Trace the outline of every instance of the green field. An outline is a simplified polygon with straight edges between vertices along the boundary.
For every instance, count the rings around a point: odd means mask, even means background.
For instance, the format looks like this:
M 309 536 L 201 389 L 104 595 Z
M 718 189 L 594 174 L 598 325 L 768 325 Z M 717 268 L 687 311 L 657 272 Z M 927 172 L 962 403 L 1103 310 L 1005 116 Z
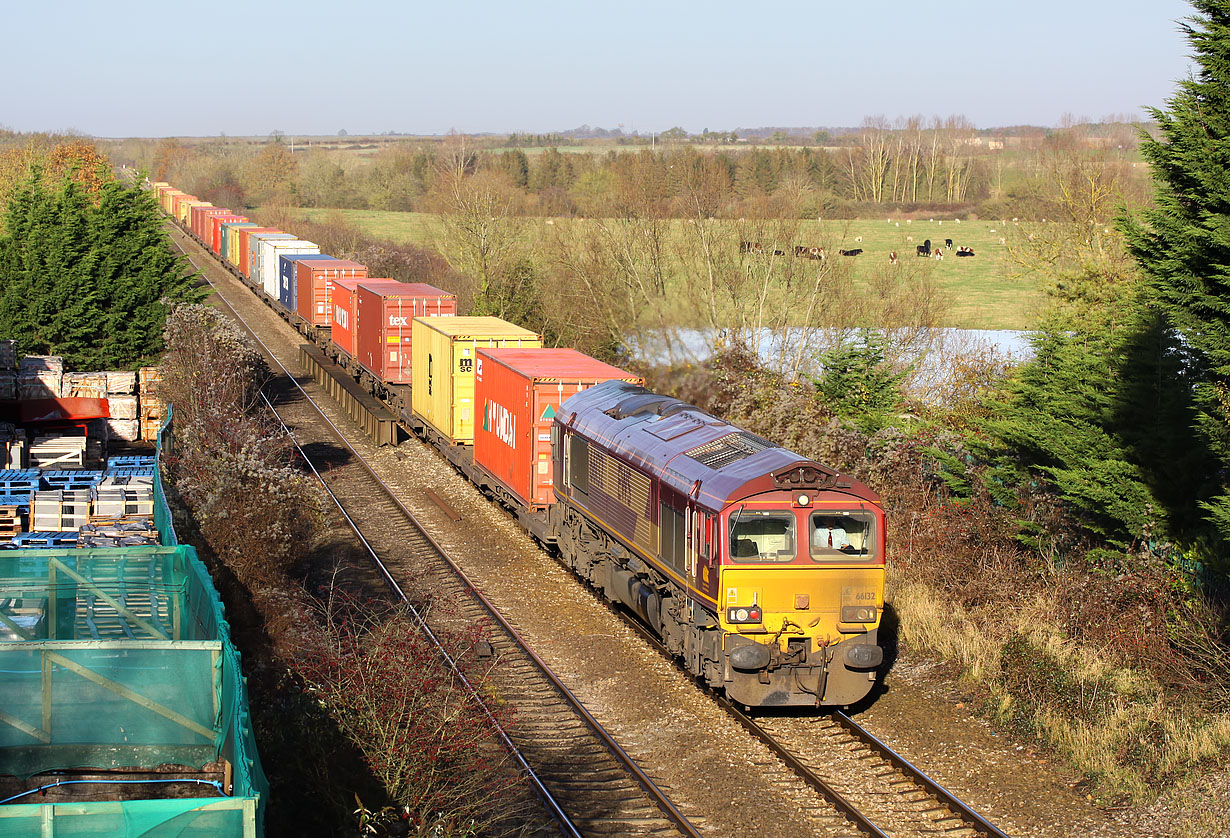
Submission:
M 1020 267 L 1011 261 L 1003 239 L 1012 237 L 1000 221 L 891 218 L 887 216 L 872 220 L 800 222 L 797 245 L 824 246 L 830 258 L 855 258 L 856 278 L 874 263 L 887 264 L 889 251 L 896 251 L 901 261 L 921 259 L 915 255 L 915 247 L 928 239 L 941 246 L 946 238 L 953 238 L 953 248 L 943 260 L 925 260 L 943 296 L 950 301 L 942 325 L 961 328 L 990 329 L 1027 329 L 1033 326 L 1044 297 L 1037 280 L 1020 274 Z M 434 214 L 363 210 L 303 209 L 296 211 L 303 217 L 322 221 L 335 213 L 374 237 L 397 242 L 432 246 L 437 240 L 438 219 Z M 545 233 L 547 219 L 530 219 L 529 230 Z M 836 250 L 861 248 L 865 253 L 857 257 L 837 257 Z M 976 254 L 973 258 L 956 258 L 956 250 L 963 245 L 972 248 Z

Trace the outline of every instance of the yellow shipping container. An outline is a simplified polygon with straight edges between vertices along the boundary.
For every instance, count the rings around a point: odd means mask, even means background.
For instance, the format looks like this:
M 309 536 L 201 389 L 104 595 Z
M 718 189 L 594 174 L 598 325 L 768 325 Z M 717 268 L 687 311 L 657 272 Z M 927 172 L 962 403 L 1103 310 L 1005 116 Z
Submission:
M 193 199 L 195 200 L 181 200 L 177 212 L 177 219 L 182 223 L 187 223 L 188 214 L 191 207 L 203 205 L 212 205 L 207 202 Z
M 180 190 L 174 189 L 169 189 L 163 191 L 160 197 L 161 204 L 164 211 L 168 215 L 172 213 L 173 200 L 174 196 L 184 194 Z
M 412 328 L 412 408 L 415 415 L 454 443 L 474 444 L 474 367 L 478 348 L 499 347 L 541 348 L 543 339 L 538 334 L 495 317 L 486 316 L 468 317 L 415 317 Z

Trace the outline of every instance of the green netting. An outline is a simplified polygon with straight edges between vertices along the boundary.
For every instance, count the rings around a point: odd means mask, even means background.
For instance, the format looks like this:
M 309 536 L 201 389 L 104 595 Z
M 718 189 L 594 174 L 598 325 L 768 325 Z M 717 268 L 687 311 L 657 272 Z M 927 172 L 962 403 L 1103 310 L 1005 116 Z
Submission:
M 50 835 L 58 838 L 95 837 L 100 835 L 151 838 L 234 836 L 238 838 L 255 835 L 255 801 L 251 798 L 227 798 L 211 801 L 198 799 L 142 800 L 108 803 L 25 805 L 0 806 L 0 835 L 15 838 L 46 838 Z
M 224 760 L 232 765 L 233 796 L 214 803 L 207 794 L 187 800 L 141 800 L 107 803 L 0 806 L 0 834 L 79 835 L 244 835 L 258 832 L 267 785 L 256 756 L 242 674 L 219 598 L 204 567 L 190 546 L 0 551 L 0 773 L 27 777 L 47 771 L 80 768 L 153 768 L 165 764 L 200 767 Z
M 155 470 L 155 489 L 154 522 L 160 536 L 159 541 L 164 546 L 172 546 L 178 543 L 169 508 L 165 496 L 161 472 L 161 463 L 163 462 L 164 442 L 169 443 L 171 439 L 169 429 L 173 412 L 172 405 L 167 405 L 167 415 L 157 434 L 156 443 L 156 462 L 160 465 Z

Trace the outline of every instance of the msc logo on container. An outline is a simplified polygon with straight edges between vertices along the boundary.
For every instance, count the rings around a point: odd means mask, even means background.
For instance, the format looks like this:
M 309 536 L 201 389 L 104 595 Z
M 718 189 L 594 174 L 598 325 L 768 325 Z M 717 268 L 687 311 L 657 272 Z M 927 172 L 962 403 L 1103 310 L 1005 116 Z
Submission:
M 344 329 L 348 329 L 348 311 L 338 306 L 334 306 L 334 322 Z
M 488 400 L 484 406 L 483 430 L 492 432 L 506 444 L 515 450 L 516 446 L 516 416 L 499 404 Z

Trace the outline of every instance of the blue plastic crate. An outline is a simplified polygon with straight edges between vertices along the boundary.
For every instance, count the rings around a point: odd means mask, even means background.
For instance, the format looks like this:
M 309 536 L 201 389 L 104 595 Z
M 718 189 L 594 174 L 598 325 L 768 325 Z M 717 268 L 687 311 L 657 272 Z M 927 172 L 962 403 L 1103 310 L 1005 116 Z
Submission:
M 40 483 L 40 478 L 38 469 L 9 469 L 0 471 L 0 494 L 20 494 L 38 490 Z
M 129 468 L 143 468 L 153 470 L 156 466 L 156 456 L 152 455 L 124 455 L 122 456 L 114 456 L 108 459 L 105 470 L 108 472 L 114 472 L 120 469 Z
M 75 531 L 69 532 L 44 532 L 20 533 L 15 535 L 11 543 L 12 548 L 31 548 L 76 547 L 79 533 Z
M 104 477 L 113 476 L 137 476 L 154 477 L 155 469 L 151 466 L 133 466 L 131 467 L 108 468 L 104 474 Z
M 92 488 L 101 481 L 103 472 L 96 470 L 48 470 L 42 472 L 41 476 L 44 483 L 53 490 L 71 490 Z
M 0 506 L 15 506 L 20 507 L 28 513 L 30 502 L 30 497 L 28 493 L 25 494 L 11 493 L 0 494 Z

